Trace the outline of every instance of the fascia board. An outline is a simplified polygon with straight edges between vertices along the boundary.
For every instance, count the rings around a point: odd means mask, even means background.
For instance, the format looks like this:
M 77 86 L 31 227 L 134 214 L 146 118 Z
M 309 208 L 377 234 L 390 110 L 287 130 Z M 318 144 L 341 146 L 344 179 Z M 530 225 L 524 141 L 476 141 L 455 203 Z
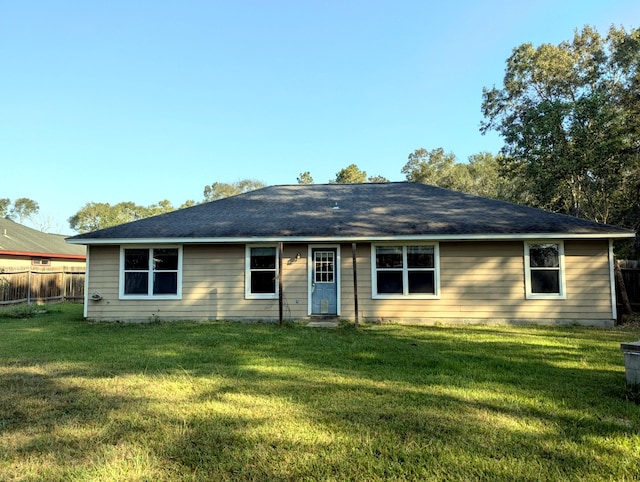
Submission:
M 170 238 L 124 238 L 102 239 L 67 239 L 66 242 L 70 244 L 97 245 L 153 244 L 229 244 L 240 243 L 307 242 L 337 243 L 342 242 L 374 242 L 397 241 L 415 241 L 419 240 L 436 241 L 506 241 L 511 240 L 515 241 L 537 239 L 589 240 L 604 239 L 625 239 L 635 237 L 635 233 L 587 233 L 583 234 L 559 233 L 525 233 L 521 234 L 462 234 L 383 236 L 357 236 L 335 237 L 308 236 L 240 237 L 234 237 Z

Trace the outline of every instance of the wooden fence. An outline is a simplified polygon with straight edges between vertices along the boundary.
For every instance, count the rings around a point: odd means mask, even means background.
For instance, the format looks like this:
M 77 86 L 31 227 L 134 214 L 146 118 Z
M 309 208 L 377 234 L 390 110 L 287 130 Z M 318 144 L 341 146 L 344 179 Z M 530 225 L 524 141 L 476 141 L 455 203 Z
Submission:
M 622 268 L 621 271 L 625 286 L 632 310 L 636 313 L 640 313 L 640 268 Z
M 5 305 L 23 303 L 40 303 L 65 301 L 82 303 L 84 299 L 85 272 L 62 269 L 48 271 L 26 269 L 0 273 L 0 305 Z

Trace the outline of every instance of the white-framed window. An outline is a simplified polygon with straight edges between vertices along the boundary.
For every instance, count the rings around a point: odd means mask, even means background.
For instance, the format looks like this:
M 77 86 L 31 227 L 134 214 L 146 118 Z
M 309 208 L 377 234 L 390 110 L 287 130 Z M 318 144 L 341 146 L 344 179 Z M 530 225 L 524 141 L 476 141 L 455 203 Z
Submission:
M 403 298 L 408 297 L 426 299 L 434 299 L 439 298 L 439 247 L 438 243 L 424 244 L 386 244 L 372 245 L 371 257 L 372 275 L 372 297 L 380 299 L 389 298 Z
M 524 249 L 525 281 L 526 299 L 564 299 L 566 296 L 565 279 L 564 274 L 564 243 L 561 241 L 542 241 L 538 242 L 525 242 Z
M 31 263 L 33 264 L 31 265 L 43 266 L 47 266 L 51 264 L 51 260 L 48 258 L 32 258 Z
M 279 293 L 278 282 L 278 268 L 279 264 L 278 259 L 278 250 L 276 245 L 247 245 L 245 259 L 245 297 L 253 299 L 269 299 L 278 298 Z
M 131 246 L 129 247 L 121 247 L 120 292 L 120 299 L 180 299 L 182 294 L 181 290 L 182 280 L 182 247 L 170 246 L 144 247 Z

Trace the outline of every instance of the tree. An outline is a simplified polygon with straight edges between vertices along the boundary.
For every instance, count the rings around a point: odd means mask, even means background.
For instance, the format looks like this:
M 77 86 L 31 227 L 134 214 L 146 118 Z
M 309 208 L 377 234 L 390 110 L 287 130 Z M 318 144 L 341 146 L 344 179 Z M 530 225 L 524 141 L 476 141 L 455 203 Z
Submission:
M 503 136 L 505 143 L 501 171 L 504 176 L 522 175 L 526 178 L 529 200 L 536 206 L 604 222 L 617 222 L 625 189 L 638 189 L 637 179 L 640 133 L 639 85 L 640 81 L 640 28 L 630 32 L 612 27 L 605 39 L 589 26 L 580 32 L 576 31 L 573 40 L 554 45 L 544 44 L 536 48 L 530 42 L 515 48 L 507 63 L 503 88 L 483 89 L 482 109 L 485 119 L 481 125 L 481 132 L 496 130 Z
M 401 171 L 405 176 L 407 181 L 424 183 L 465 192 L 469 192 L 469 186 L 471 182 L 467 166 L 456 162 L 456 156 L 452 153 L 445 153 L 443 149 L 439 148 L 429 151 L 422 148 L 416 150 L 408 156 L 408 161 Z
M 22 197 L 15 200 L 9 210 L 8 215 L 12 219 L 17 217 L 20 224 L 23 224 L 24 220 L 28 219 L 39 211 L 39 206 L 37 202 L 29 198 Z M 9 199 L 2 199 L 0 202 L 0 210 L 4 205 L 4 211 L 6 212 L 8 206 L 5 202 Z
M 386 183 L 390 181 L 385 177 L 380 175 L 375 175 L 377 176 L 369 176 L 367 180 L 368 183 Z
M 335 180 L 330 181 L 330 183 L 344 184 L 355 183 L 363 183 L 367 180 L 366 171 L 361 170 L 354 164 L 350 164 L 350 165 L 342 169 L 336 173 Z
M 82 207 L 77 213 L 68 219 L 71 228 L 81 233 L 89 232 L 117 225 L 136 220 L 140 217 L 138 213 L 143 213 L 146 209 L 131 202 L 123 202 L 113 205 L 106 203 L 89 202 Z
M 529 188 L 528 190 L 527 180 L 518 176 L 513 177 L 501 175 L 502 171 L 501 166 L 506 162 L 505 157 L 499 154 L 495 156 L 487 151 L 469 156 L 467 168 L 469 174 L 470 182 L 466 192 L 472 194 L 495 199 L 523 204 L 530 204 L 530 200 L 528 197 Z
M 166 213 L 169 212 L 174 211 L 175 209 L 169 200 L 164 199 L 155 204 L 151 205 L 146 208 L 140 208 L 144 213 L 144 217 L 148 217 Z
M 9 211 L 9 207 L 12 201 L 8 198 L 0 198 L 0 217 L 4 217 L 8 216 Z
M 313 178 L 308 170 L 304 172 L 300 173 L 298 177 L 297 178 L 297 183 L 301 185 L 308 184 L 313 184 L 314 182 Z
M 225 183 L 215 182 L 210 185 L 204 187 L 204 194 L 205 202 L 212 201 L 252 191 L 266 186 L 263 182 L 250 179 L 246 179 L 232 183 Z
M 138 205 L 132 202 L 122 202 L 115 204 L 90 202 L 86 204 L 74 215 L 68 219 L 71 228 L 80 233 L 84 233 L 122 224 L 140 219 L 170 212 L 175 210 L 169 200 L 163 200 L 147 207 Z M 192 201 L 188 201 L 184 204 L 193 203 Z

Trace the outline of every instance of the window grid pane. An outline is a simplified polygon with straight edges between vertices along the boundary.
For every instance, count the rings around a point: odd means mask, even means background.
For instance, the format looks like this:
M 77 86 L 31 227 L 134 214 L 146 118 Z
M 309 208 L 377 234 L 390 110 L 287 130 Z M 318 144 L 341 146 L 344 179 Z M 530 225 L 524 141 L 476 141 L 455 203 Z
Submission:
M 407 264 L 408 268 L 434 268 L 434 246 L 407 246 Z
M 551 267 L 555 268 L 559 268 L 559 246 L 556 244 L 546 244 L 542 245 L 531 245 L 529 248 L 530 268 L 547 268 Z
M 376 268 L 403 268 L 403 248 L 399 246 L 376 247 Z
M 334 252 L 330 251 L 326 252 L 315 252 L 315 281 L 319 283 L 334 283 Z

